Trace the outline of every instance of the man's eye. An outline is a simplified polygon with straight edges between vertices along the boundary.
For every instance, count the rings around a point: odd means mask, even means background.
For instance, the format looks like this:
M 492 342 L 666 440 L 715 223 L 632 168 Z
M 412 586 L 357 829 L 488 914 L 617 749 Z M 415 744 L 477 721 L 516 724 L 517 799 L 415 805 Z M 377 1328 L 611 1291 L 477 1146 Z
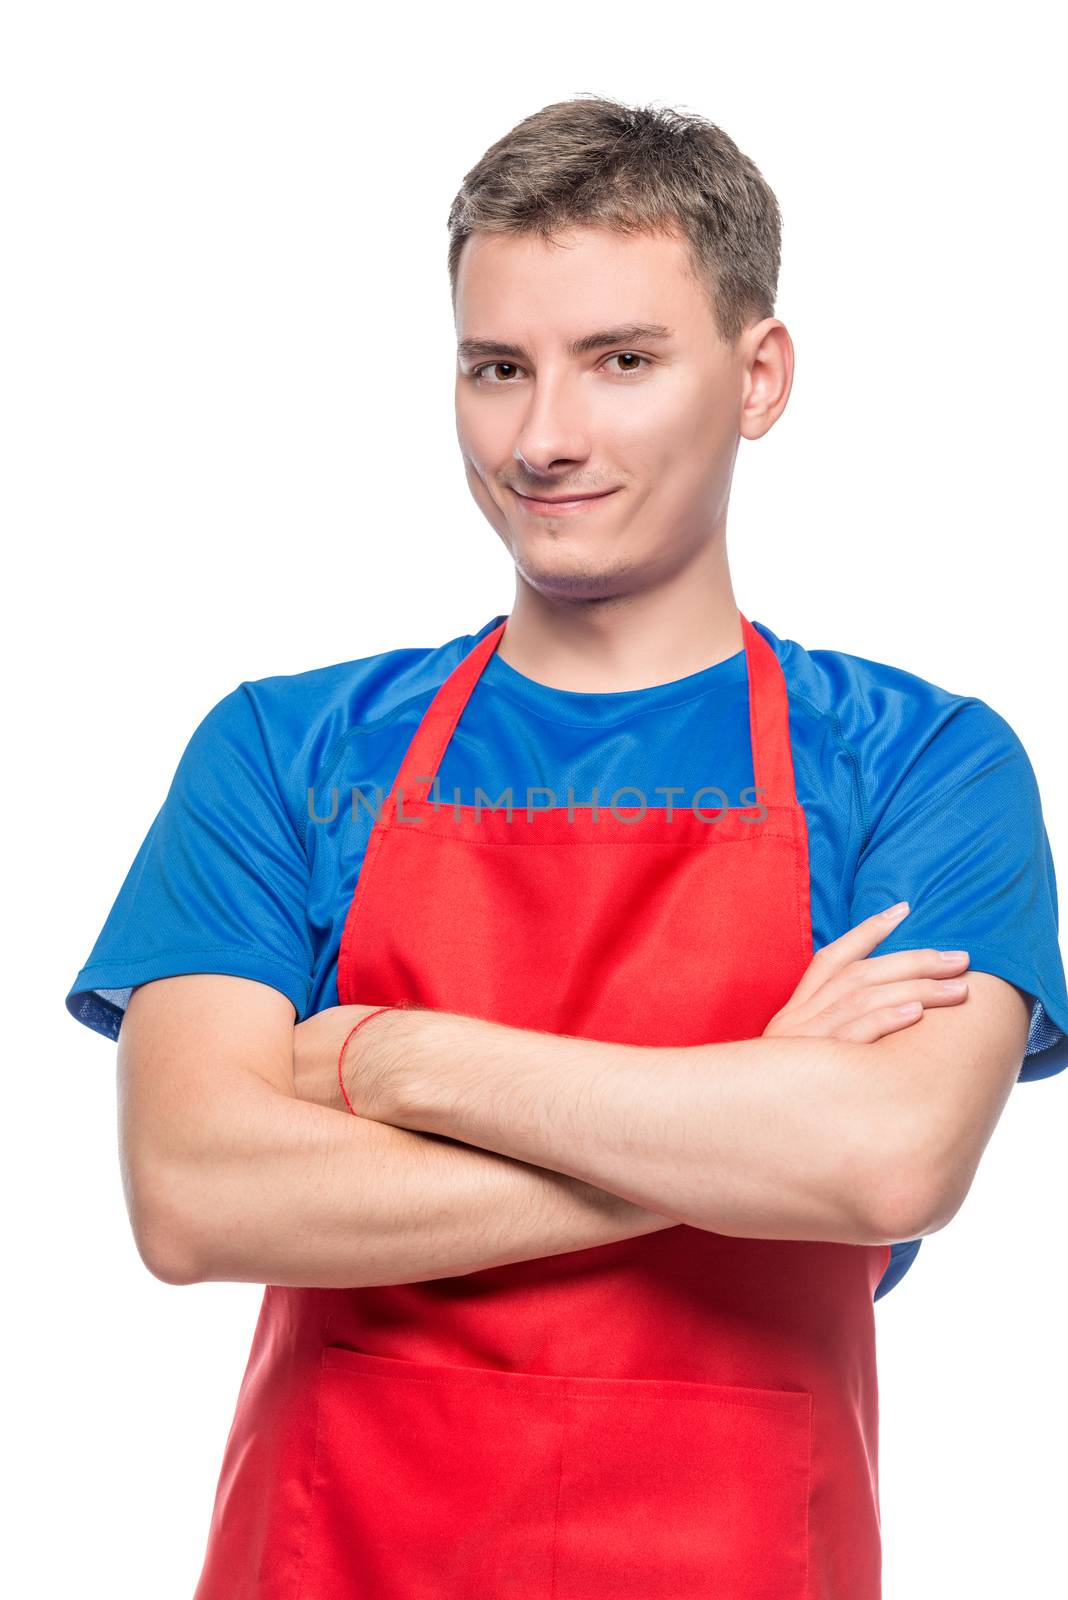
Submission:
M 486 382 L 488 386 L 501 386 L 515 380 L 508 378 L 501 381 L 483 379 L 483 373 L 503 369 L 513 373 L 524 370 L 511 362 L 504 361 L 481 364 L 472 370 L 472 377 L 479 382 Z M 605 358 L 603 365 L 613 361 L 628 361 L 647 365 L 652 364 L 650 359 L 633 352 L 617 352 Z M 617 375 L 626 377 L 632 374 L 636 374 L 642 370 L 641 366 L 631 366 L 617 369 Z
M 507 361 L 500 361 L 484 364 L 472 370 L 472 377 L 479 381 L 482 381 L 482 374 L 487 371 L 500 368 L 506 368 L 514 372 L 522 369 Z
M 651 364 L 650 359 L 632 352 L 618 352 L 608 358 L 609 361 L 625 360 L 643 363 L 647 365 Z M 640 367 L 633 366 L 623 369 L 616 369 L 620 374 L 625 376 L 640 371 Z

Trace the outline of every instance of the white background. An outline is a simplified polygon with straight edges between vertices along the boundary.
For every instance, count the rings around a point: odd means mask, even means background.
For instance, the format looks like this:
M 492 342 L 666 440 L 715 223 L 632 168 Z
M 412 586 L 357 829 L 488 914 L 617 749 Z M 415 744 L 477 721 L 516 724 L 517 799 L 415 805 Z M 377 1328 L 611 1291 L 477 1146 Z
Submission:
M 221 1457 L 262 1291 L 250 1285 L 167 1286 L 148 1275 L 133 1246 L 118 1174 L 113 1044 L 75 1024 L 62 1005 L 204 712 L 240 682 L 471 633 L 513 603 L 512 565 L 468 494 L 454 435 L 446 212 L 464 173 L 496 138 L 540 105 L 584 91 L 699 112 L 724 126 L 775 189 L 786 220 L 778 307 L 798 352 L 794 395 L 770 436 L 741 446 L 728 527 L 738 605 L 781 636 L 889 662 L 994 706 L 1020 734 L 1038 776 L 1054 858 L 1068 883 L 1068 772 L 1064 756 L 1063 165 L 1060 58 L 1043 8 L 674 5 L 402 8 L 390 23 L 360 22 L 354 4 L 40 4 L 7 11 L 0 48 L 3 250 L 3 493 L 8 565 L 8 989 L 6 1422 L 11 1593 L 189 1600 L 198 1577 Z M 1062 1348 L 1068 1076 L 1016 1086 L 963 1209 L 878 1307 L 886 1600 L 1063 1596 L 1068 1381 Z

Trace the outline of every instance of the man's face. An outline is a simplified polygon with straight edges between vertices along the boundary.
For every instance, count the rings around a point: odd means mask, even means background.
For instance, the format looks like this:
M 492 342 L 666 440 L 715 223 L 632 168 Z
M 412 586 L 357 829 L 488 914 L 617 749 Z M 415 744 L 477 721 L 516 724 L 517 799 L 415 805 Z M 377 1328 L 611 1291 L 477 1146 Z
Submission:
M 753 346 L 748 329 L 734 351 L 724 343 L 678 238 L 642 234 L 629 237 L 583 226 L 548 244 L 536 236 L 475 234 L 466 242 L 459 269 L 455 303 L 458 355 L 456 385 L 457 432 L 472 493 L 526 580 L 546 596 L 592 600 L 627 594 L 678 571 L 724 521 Z M 623 336 L 572 352 L 570 342 L 619 329 Z M 598 494 L 583 505 L 548 507 L 543 499 Z M 661 336 L 638 327 L 667 329 Z

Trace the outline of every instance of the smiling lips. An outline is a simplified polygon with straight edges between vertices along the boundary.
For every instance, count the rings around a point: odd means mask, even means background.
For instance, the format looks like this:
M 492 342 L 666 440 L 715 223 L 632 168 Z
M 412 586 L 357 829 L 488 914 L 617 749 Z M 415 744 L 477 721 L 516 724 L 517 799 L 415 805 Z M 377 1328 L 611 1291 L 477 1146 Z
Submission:
M 609 497 L 615 490 L 603 491 L 579 495 L 551 498 L 528 495 L 513 489 L 518 498 L 533 512 L 543 514 L 557 514 L 580 508 L 588 503 L 601 501 Z

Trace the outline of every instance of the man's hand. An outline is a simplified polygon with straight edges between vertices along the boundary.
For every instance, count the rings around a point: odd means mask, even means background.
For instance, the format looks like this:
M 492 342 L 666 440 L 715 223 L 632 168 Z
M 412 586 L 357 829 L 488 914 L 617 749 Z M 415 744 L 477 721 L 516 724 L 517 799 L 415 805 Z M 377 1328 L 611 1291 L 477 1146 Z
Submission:
M 916 1024 L 927 1008 L 956 1005 L 967 999 L 969 990 L 961 975 L 970 967 L 967 951 L 948 961 L 938 949 L 909 950 L 868 958 L 870 950 L 892 932 L 909 912 L 894 914 L 885 911 L 867 918 L 815 954 L 789 1002 L 769 1022 L 761 1036 L 765 1038 L 819 1037 L 866 1044 Z M 907 1013 L 900 1009 L 907 1004 L 914 1008 Z

